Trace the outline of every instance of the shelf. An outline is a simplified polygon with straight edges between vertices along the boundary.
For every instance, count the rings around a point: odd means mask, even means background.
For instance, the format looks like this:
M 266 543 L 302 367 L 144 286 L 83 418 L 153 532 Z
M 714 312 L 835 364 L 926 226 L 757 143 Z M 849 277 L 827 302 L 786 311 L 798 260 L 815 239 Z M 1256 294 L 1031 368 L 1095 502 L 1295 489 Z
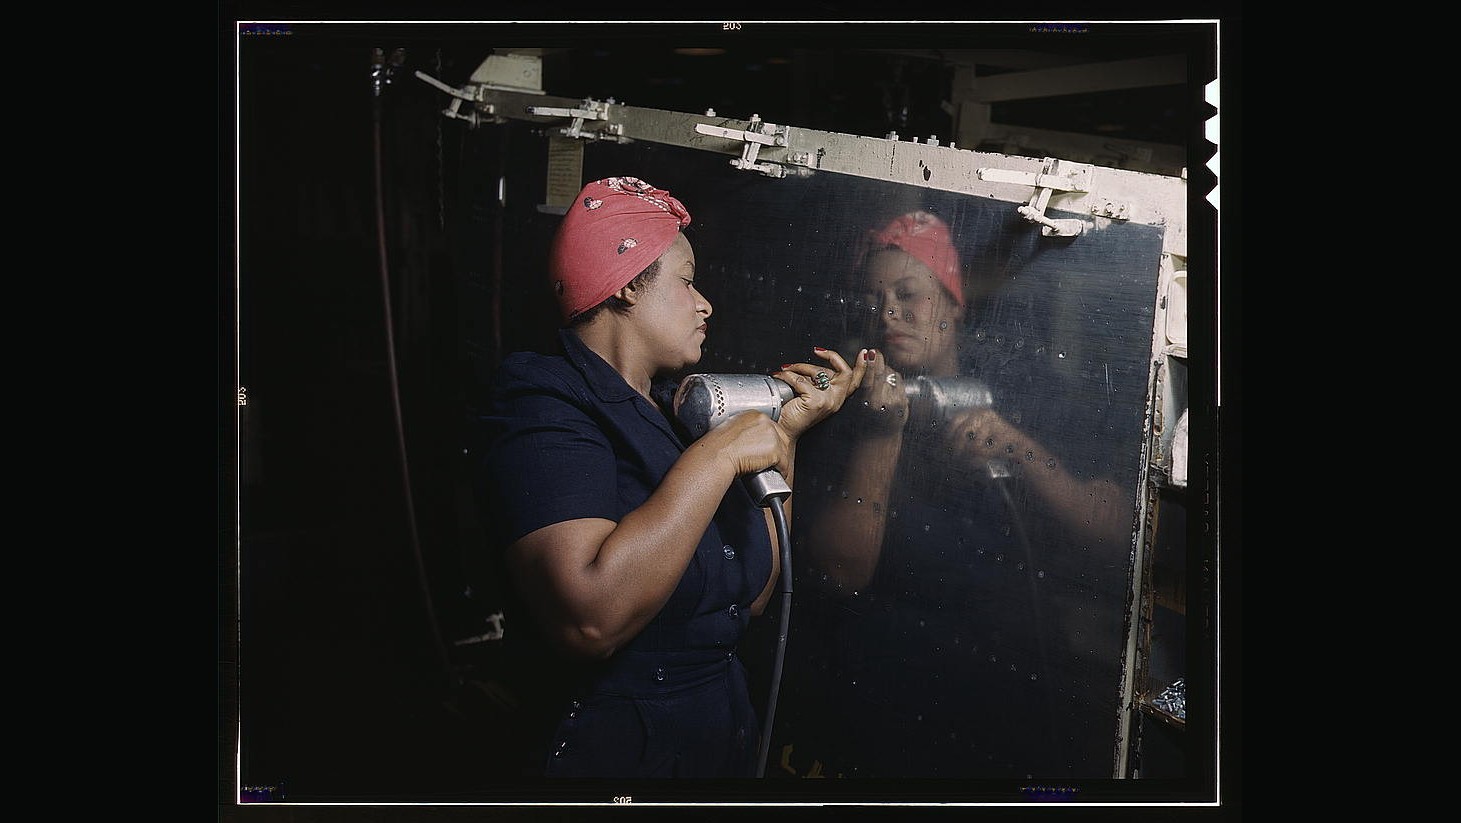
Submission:
M 1186 616 L 1185 601 L 1185 593 L 1179 589 L 1170 591 L 1158 588 L 1154 590 L 1154 605 L 1167 609 L 1179 615 Z
M 1178 571 L 1165 566 L 1159 566 L 1154 569 L 1152 586 L 1153 605 L 1167 609 L 1179 615 L 1186 615 L 1186 599 L 1185 582 Z
M 1145 714 L 1157 719 L 1166 725 L 1179 730 L 1185 730 L 1186 723 L 1185 719 L 1172 714 L 1152 704 L 1146 699 L 1142 699 L 1138 704 L 1141 711 Z

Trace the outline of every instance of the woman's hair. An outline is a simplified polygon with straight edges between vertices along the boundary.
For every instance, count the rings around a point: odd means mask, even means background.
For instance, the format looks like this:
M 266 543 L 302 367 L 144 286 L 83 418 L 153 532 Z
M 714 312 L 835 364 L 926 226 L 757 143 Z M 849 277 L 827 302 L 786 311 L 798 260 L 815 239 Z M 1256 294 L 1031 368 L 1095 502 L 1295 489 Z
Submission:
M 598 304 L 572 317 L 569 322 L 569 328 L 582 326 L 601 314 L 606 309 L 621 315 L 627 315 L 631 308 L 630 304 L 615 295 L 610 295 Z M 630 281 L 626 286 L 637 289 L 642 288 L 655 281 L 660 271 L 660 260 L 656 259 Z

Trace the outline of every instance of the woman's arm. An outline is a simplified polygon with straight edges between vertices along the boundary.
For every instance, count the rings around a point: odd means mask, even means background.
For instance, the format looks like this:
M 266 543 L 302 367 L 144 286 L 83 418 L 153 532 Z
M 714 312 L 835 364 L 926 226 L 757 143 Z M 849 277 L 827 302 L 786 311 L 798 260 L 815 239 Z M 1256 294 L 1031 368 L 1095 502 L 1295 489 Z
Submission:
M 884 540 L 893 478 L 903 443 L 903 431 L 897 429 L 858 438 L 850 447 L 845 473 L 832 493 L 819 497 L 814 514 L 799 530 L 800 544 L 810 559 L 833 584 L 854 592 L 866 587 L 878 565 Z
M 593 658 L 607 657 L 643 629 L 671 596 L 730 485 L 740 475 L 772 466 L 785 471 L 790 464 L 788 443 L 784 432 L 764 414 L 752 412 L 738 415 L 694 442 L 680 457 L 645 503 L 616 522 L 598 518 L 575 519 L 548 525 L 531 532 L 514 542 L 507 551 L 508 561 L 525 598 L 550 637 L 575 654 Z
M 828 368 L 806 363 L 788 364 L 773 375 L 786 382 L 797 392 L 797 397 L 784 405 L 778 422 L 789 435 L 791 461 L 784 477 L 788 487 L 795 488 L 795 459 L 796 445 L 801 435 L 842 408 L 845 401 L 858 388 L 868 368 L 867 349 L 860 350 L 850 366 L 840 354 L 831 349 L 815 348 L 814 354 L 827 362 L 831 369 L 827 389 L 818 389 L 813 379 L 820 372 L 826 372 Z M 765 517 L 772 547 L 772 573 L 765 586 L 752 605 L 752 614 L 758 616 L 763 613 L 770 600 L 781 571 L 781 542 L 772 511 L 768 507 Z M 789 532 L 792 524 L 793 496 L 783 500 L 783 513 Z
M 852 405 L 843 413 L 852 417 L 837 428 L 850 433 L 820 443 L 825 449 L 847 450 L 843 473 L 834 483 L 837 494 L 815 496 L 815 506 L 804 500 L 810 518 L 799 526 L 799 542 L 811 560 L 835 583 L 855 591 L 869 582 L 881 554 L 893 477 L 903 445 L 903 427 L 908 417 L 907 395 L 887 379 L 893 371 L 880 352 L 865 350 L 861 358 L 856 392 L 849 399 Z
M 1019 475 L 1027 486 L 1043 500 L 1066 527 L 1076 532 L 1114 539 L 1128 530 L 1130 513 L 1120 506 L 1120 490 L 1109 479 L 1078 479 L 1068 469 L 1064 460 L 991 409 L 979 409 L 962 414 L 949 429 L 950 444 L 971 465 L 987 465 L 994 460 L 1007 460 L 1019 466 Z

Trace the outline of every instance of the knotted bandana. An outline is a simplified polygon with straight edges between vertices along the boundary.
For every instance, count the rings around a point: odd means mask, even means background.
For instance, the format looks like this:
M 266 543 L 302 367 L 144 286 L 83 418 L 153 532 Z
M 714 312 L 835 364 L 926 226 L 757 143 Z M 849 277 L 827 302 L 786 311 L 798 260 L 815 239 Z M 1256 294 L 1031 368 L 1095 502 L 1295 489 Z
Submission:
M 595 306 L 633 280 L 672 244 L 677 234 L 691 223 L 691 216 L 682 203 L 667 192 L 635 177 L 609 177 L 587 184 L 570 207 L 558 229 L 551 247 L 549 265 L 551 282 L 565 323 L 580 313 Z
M 926 211 L 915 211 L 897 217 L 881 229 L 867 233 L 867 246 L 859 258 L 859 263 L 870 251 L 895 245 L 927 266 L 954 298 L 961 307 L 965 304 L 959 255 L 952 243 L 948 226 L 938 217 Z

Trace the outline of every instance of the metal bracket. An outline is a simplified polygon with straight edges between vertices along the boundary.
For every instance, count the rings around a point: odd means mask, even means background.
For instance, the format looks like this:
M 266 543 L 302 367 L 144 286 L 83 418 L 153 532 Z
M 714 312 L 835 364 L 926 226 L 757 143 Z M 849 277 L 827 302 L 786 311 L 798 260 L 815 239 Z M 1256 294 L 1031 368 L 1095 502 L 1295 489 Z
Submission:
M 787 157 L 787 163 L 800 167 L 797 171 L 802 175 L 810 174 L 820 167 L 822 159 L 826 152 L 824 148 L 818 148 L 816 152 L 806 151 L 789 153 Z
M 418 70 L 415 76 L 454 98 L 450 106 L 441 113 L 448 118 L 464 120 L 472 127 L 487 123 L 503 123 L 505 119 L 497 116 L 493 104 L 481 102 L 478 95 L 464 89 L 456 89 Z M 476 104 L 475 109 L 463 114 L 459 111 L 464 101 Z
M 752 114 L 748 130 L 738 130 L 704 124 L 695 124 L 696 133 L 743 142 L 741 158 L 730 160 L 730 166 L 749 171 L 758 171 L 768 176 L 779 178 L 783 177 L 788 173 L 786 167 L 778 163 L 756 162 L 761 145 L 781 147 L 786 146 L 786 127 L 765 123 L 756 114 Z
M 491 104 L 479 104 L 473 109 L 464 114 L 459 111 L 463 100 L 454 98 L 449 108 L 443 110 L 442 114 L 448 118 L 464 120 L 473 128 L 485 122 L 494 123 L 506 122 L 503 118 L 495 117 L 495 107 Z M 479 115 L 479 111 L 486 117 Z
M 1128 204 L 1109 201 L 1105 201 L 1092 205 L 1091 213 L 1098 216 L 1105 217 L 1116 220 L 1128 220 L 1130 217 L 1130 209 Z
M 1034 186 L 1036 190 L 1026 205 L 1018 207 L 1017 212 L 1030 221 L 1041 225 L 1041 232 L 1043 236 L 1072 237 L 1082 234 L 1086 224 L 1078 219 L 1053 220 L 1044 215 L 1051 195 L 1054 191 L 1086 193 L 1094 166 L 1044 157 L 1041 173 L 1032 173 L 980 167 L 977 171 L 980 180 Z
M 534 116 L 562 117 L 573 118 L 569 126 L 558 131 L 564 137 L 594 140 L 610 140 L 620 143 L 630 142 L 629 138 L 623 137 L 623 124 L 606 124 L 605 128 L 597 131 L 584 131 L 582 127 L 586 121 L 599 120 L 608 121 L 608 107 L 614 103 L 613 99 L 603 102 L 585 99 L 579 108 L 570 109 L 542 106 L 527 106 L 527 113 Z

